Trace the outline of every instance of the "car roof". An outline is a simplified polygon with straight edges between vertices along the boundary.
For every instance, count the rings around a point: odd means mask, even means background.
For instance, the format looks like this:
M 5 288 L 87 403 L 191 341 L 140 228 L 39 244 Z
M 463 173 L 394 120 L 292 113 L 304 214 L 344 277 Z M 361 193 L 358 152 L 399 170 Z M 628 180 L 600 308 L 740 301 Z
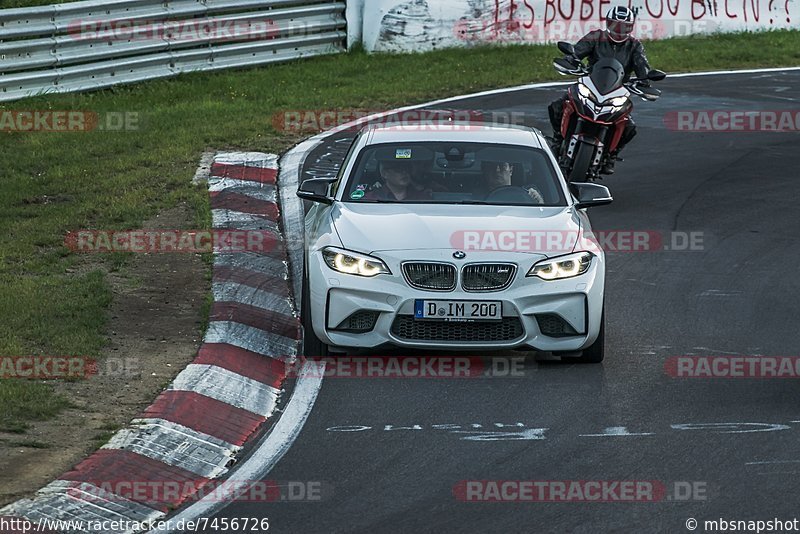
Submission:
M 362 133 L 367 136 L 366 146 L 371 145 L 402 142 L 473 142 L 532 146 L 536 148 L 546 148 L 541 132 L 537 130 L 522 126 L 498 124 L 482 122 L 459 121 L 433 122 L 413 122 L 405 121 L 401 124 L 370 124 L 363 129 Z

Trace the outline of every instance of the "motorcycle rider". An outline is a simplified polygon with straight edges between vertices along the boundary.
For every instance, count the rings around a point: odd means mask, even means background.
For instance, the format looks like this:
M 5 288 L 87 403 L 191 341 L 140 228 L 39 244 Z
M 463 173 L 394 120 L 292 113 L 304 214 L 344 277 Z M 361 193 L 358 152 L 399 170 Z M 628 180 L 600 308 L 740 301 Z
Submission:
M 599 59 L 609 57 L 617 59 L 624 66 L 626 74 L 625 80 L 630 79 L 631 73 L 635 73 L 637 78 L 645 78 L 651 68 L 647 59 L 642 43 L 631 35 L 635 24 L 635 12 L 629 8 L 624 6 L 611 7 L 606 16 L 606 30 L 593 30 L 582 38 L 574 47 L 574 55 L 566 58 L 576 65 L 587 57 L 590 69 Z M 567 94 L 551 103 L 548 109 L 552 126 L 554 130 L 553 141 L 554 147 L 558 153 L 564 140 L 561 131 L 564 104 L 567 98 Z M 637 133 L 634 121 L 630 116 L 616 150 L 609 153 L 600 172 L 604 174 L 613 174 L 615 162 L 622 148 L 630 142 Z M 643 86 L 649 86 L 649 81 L 637 82 Z

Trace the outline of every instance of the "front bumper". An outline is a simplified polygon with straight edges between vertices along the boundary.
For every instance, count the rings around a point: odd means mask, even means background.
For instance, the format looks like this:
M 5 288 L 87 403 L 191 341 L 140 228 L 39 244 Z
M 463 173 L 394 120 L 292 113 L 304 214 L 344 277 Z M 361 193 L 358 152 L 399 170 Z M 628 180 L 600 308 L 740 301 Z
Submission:
M 412 348 L 473 350 L 480 349 L 510 349 L 525 348 L 542 351 L 576 351 L 588 348 L 598 337 L 602 315 L 605 269 L 603 253 L 595 257 L 589 270 L 582 275 L 565 280 L 547 281 L 524 275 L 543 256 L 530 254 L 503 254 L 501 258 L 485 254 L 465 260 L 453 260 L 452 250 L 440 251 L 398 251 L 371 254 L 384 261 L 392 273 L 368 278 L 337 273 L 325 264 L 319 251 L 309 254 L 308 269 L 312 323 L 315 333 L 323 342 L 336 347 L 371 348 L 387 345 Z M 500 291 L 468 292 L 459 287 L 451 291 L 430 291 L 411 288 L 401 273 L 401 261 L 445 261 L 454 265 L 460 270 L 464 264 L 479 261 L 511 262 L 517 264 L 517 272 L 510 286 Z M 482 300 L 502 301 L 503 320 L 499 322 L 476 322 L 414 321 L 414 304 L 417 299 L 477 301 Z M 373 316 L 374 324 L 368 331 L 347 331 L 342 325 L 350 325 L 349 318 L 360 311 L 359 317 Z M 566 333 L 553 334 L 553 322 L 567 326 Z

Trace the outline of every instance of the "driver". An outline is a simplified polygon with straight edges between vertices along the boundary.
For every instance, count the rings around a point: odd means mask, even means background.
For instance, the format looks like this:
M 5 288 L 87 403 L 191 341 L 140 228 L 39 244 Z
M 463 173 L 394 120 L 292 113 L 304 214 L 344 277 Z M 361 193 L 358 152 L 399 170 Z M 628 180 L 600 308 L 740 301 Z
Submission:
M 499 188 L 512 186 L 512 181 L 514 170 L 514 165 L 510 162 L 484 162 L 484 171 L 483 182 L 476 194 L 486 197 Z M 531 186 L 524 188 L 533 201 L 538 204 L 544 204 L 544 199 L 540 192 L 534 187 Z
M 367 200 L 403 201 L 410 200 L 431 200 L 431 191 L 415 184 L 412 179 L 412 164 L 407 161 L 397 160 L 381 161 L 380 168 L 381 182 L 375 185 L 363 198 Z
M 624 5 L 610 8 L 606 16 L 606 30 L 594 30 L 582 38 L 574 47 L 575 53 L 572 58 L 576 64 L 587 57 L 590 69 L 599 59 L 610 57 L 618 60 L 624 66 L 626 74 L 625 80 L 630 79 L 631 73 L 635 73 L 637 78 L 645 78 L 650 70 L 649 64 L 642 43 L 631 35 L 635 22 L 635 12 Z M 630 142 L 636 134 L 636 125 L 630 116 L 616 150 L 610 153 L 601 170 L 602 174 L 613 174 L 615 163 L 622 148 Z M 561 125 L 563 114 L 563 106 L 567 96 L 565 95 L 550 104 L 549 109 L 551 124 L 554 130 L 553 141 L 555 149 L 559 151 L 564 139 L 561 133 Z M 649 81 L 637 82 L 643 86 L 649 86 Z

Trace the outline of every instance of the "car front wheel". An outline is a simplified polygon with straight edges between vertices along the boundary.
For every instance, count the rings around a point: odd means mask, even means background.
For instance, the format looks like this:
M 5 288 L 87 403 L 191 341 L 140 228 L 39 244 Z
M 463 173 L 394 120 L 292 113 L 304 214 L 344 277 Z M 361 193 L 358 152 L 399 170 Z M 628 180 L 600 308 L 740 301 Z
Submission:
M 301 321 L 303 329 L 303 355 L 307 358 L 327 357 L 329 352 L 328 346 L 319 339 L 315 333 L 312 325 L 309 283 L 307 275 L 303 281 L 303 286 L 301 304 Z
M 580 362 L 585 363 L 601 363 L 604 359 L 605 335 L 605 316 L 604 310 L 601 317 L 600 330 L 598 336 L 594 343 L 584 350 L 579 359 Z

